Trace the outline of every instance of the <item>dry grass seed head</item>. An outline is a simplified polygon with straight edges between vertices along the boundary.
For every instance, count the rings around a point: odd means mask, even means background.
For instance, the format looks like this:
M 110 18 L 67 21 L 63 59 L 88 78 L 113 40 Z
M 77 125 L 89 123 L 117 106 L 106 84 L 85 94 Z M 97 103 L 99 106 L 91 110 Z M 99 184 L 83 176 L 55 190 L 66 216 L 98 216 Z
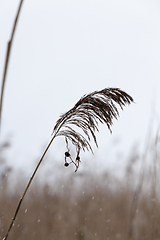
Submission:
M 76 103 L 74 107 L 67 112 L 61 115 L 57 121 L 55 126 L 53 132 L 56 136 L 63 136 L 79 149 L 79 153 L 82 148 L 83 151 L 87 150 L 93 152 L 90 142 L 91 135 L 97 147 L 98 145 L 95 133 L 98 129 L 98 122 L 106 124 L 111 133 L 111 127 L 113 123 L 113 118 L 117 119 L 119 115 L 119 110 L 118 112 L 117 105 L 123 110 L 124 106 L 133 102 L 133 98 L 125 92 L 117 88 L 106 88 L 100 91 L 95 91 L 87 95 L 85 95 Z M 84 136 L 80 133 L 75 130 L 74 127 L 80 128 L 84 132 Z

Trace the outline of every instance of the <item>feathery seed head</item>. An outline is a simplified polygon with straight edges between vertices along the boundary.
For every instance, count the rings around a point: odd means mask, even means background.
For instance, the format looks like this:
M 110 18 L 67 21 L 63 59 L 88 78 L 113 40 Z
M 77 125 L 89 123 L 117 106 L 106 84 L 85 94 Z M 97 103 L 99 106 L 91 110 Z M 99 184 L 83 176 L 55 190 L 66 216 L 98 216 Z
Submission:
M 91 136 L 98 148 L 98 145 L 95 133 L 98 129 L 98 122 L 106 124 L 111 133 L 111 127 L 113 123 L 113 118 L 117 119 L 119 115 L 119 110 L 118 112 L 117 106 L 121 107 L 122 111 L 124 106 L 133 102 L 133 98 L 125 92 L 117 88 L 106 88 L 100 91 L 95 91 L 87 95 L 85 95 L 76 103 L 74 107 L 67 112 L 61 115 L 59 119 L 58 119 L 54 128 L 53 133 L 56 136 L 64 136 L 66 140 L 67 150 L 68 148 L 68 141 L 69 139 L 72 143 L 78 150 L 77 157 L 78 165 L 72 160 L 76 166 L 76 172 L 79 165 L 80 158 L 79 157 L 79 153 L 81 149 L 85 151 L 86 150 L 93 152 L 92 148 L 90 144 Z M 84 135 L 76 131 L 75 127 L 81 129 Z

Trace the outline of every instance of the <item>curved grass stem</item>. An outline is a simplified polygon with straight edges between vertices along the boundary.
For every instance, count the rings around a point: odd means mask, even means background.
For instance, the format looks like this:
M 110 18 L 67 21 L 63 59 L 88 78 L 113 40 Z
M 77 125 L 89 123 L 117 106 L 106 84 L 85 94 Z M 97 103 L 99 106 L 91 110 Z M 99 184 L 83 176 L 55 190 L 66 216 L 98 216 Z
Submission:
M 17 207 L 13 217 L 12 219 L 6 235 L 3 239 L 4 240 L 6 240 L 7 239 L 11 229 L 12 229 L 12 225 L 13 226 L 15 221 L 20 208 L 26 194 L 29 188 L 36 173 L 46 154 L 53 141 L 56 136 L 56 132 L 53 137 L 51 139 L 45 150 L 38 163 L 26 187 L 23 194 L 20 199 Z

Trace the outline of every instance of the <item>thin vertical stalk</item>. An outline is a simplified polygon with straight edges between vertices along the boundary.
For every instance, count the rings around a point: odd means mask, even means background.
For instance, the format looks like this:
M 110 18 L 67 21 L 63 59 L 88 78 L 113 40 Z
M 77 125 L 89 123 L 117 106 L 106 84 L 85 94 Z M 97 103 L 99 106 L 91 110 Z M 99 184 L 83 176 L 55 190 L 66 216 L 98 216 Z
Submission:
M 131 204 L 129 217 L 129 221 L 128 238 L 126 239 L 130 240 L 134 239 L 134 223 L 133 225 L 136 215 L 136 211 L 139 201 L 138 203 L 142 189 L 145 173 L 145 167 L 147 159 L 148 152 L 149 150 L 151 134 L 152 130 L 152 126 L 150 127 L 149 128 L 149 133 L 147 134 L 148 136 L 146 138 L 146 142 L 143 155 L 142 156 L 141 164 L 140 175 L 139 179 L 138 184 L 134 192 Z
M 15 32 L 17 25 L 18 20 L 20 13 L 23 1 L 24 0 L 21 0 L 19 5 L 15 20 L 13 26 L 13 28 L 11 34 L 10 40 L 8 42 L 6 55 L 4 67 L 2 82 L 1 88 L 0 105 L 0 131 L 1 129 L 2 114 L 2 110 L 4 95 L 4 91 L 6 80 L 7 73 L 8 67 L 10 56 L 12 45 L 15 33 Z
M 159 128 L 157 131 L 157 134 L 155 138 L 154 147 L 154 151 L 153 155 L 154 153 L 153 166 L 153 178 L 152 185 L 153 183 L 152 188 L 152 239 L 154 240 L 155 238 L 155 234 L 156 212 L 156 207 L 157 201 L 156 196 L 156 192 L 157 184 L 156 186 L 157 180 L 157 151 L 159 139 Z

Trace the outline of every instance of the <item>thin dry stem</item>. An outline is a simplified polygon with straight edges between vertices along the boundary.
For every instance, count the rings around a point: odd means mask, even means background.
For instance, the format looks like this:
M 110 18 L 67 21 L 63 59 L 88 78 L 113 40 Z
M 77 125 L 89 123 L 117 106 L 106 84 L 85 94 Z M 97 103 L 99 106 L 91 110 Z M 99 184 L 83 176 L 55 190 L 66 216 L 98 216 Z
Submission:
M 149 151 L 150 142 L 152 130 L 152 124 L 149 128 L 149 129 L 148 133 L 146 137 L 146 141 L 143 156 L 142 154 L 141 164 L 140 175 L 138 183 L 133 195 L 133 198 L 131 203 L 129 219 L 128 237 L 128 240 L 132 240 L 134 236 L 133 237 L 134 229 L 134 222 L 136 215 L 136 210 L 138 207 L 140 195 L 141 191 L 142 193 L 143 182 L 144 184 L 145 170 L 147 169 L 145 169 L 147 158 Z
M 14 38 L 15 32 L 17 25 L 17 21 L 18 23 L 19 16 L 21 9 L 23 1 L 24 0 L 21 0 L 21 1 L 19 5 L 16 17 L 14 23 L 12 31 L 10 40 L 8 42 L 6 56 L 5 62 L 3 75 L 2 82 L 1 90 L 0 103 L 0 129 L 1 129 L 2 113 L 3 100 L 4 96 L 4 91 L 6 80 L 6 78 L 8 67 L 10 56 L 12 45 L 13 40 Z
M 21 205 L 28 190 L 30 186 L 37 171 L 39 167 L 43 160 L 43 159 L 47 152 L 53 141 L 56 136 L 57 135 L 54 135 L 47 146 L 44 152 L 37 165 L 27 185 L 25 189 L 23 194 L 20 199 L 17 207 L 13 217 L 11 223 L 9 227 L 6 235 L 3 239 L 4 240 L 6 240 L 7 239 L 11 229 L 15 221 Z
M 157 179 L 157 153 L 159 138 L 159 130 L 158 128 L 154 143 L 154 151 L 153 168 L 153 181 L 152 185 L 153 183 L 152 192 L 152 201 L 153 199 L 152 204 L 153 204 L 152 209 L 152 239 L 155 239 L 155 230 L 156 214 L 156 201 L 157 203 L 156 195 Z

